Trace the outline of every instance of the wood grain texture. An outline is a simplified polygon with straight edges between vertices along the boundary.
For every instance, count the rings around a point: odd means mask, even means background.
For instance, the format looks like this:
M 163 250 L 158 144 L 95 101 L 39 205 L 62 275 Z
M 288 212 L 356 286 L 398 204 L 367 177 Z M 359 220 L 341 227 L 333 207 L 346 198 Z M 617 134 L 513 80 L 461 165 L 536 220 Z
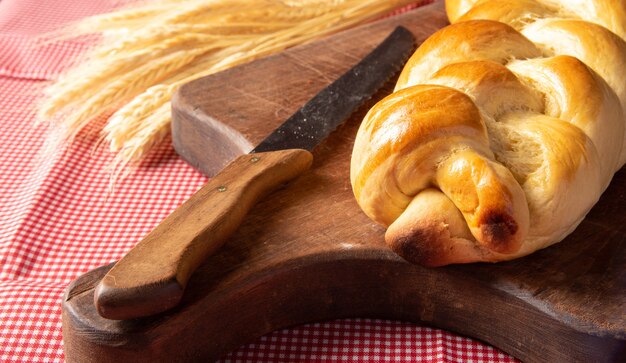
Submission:
M 200 266 L 190 280 L 180 305 L 161 315 L 143 319 L 116 321 L 100 318 L 93 304 L 94 287 L 110 266 L 89 272 L 69 285 L 63 304 L 63 333 L 67 362 L 170 361 L 204 361 L 213 359 L 272 330 L 312 321 L 351 317 L 371 317 L 420 322 L 483 340 L 527 362 L 619 362 L 626 353 L 626 253 L 624 247 L 626 236 L 626 170 L 619 172 L 602 198 L 580 226 L 565 241 L 527 257 L 505 263 L 460 265 L 434 269 L 411 265 L 392 253 L 383 242 L 384 229 L 367 219 L 354 200 L 349 183 L 350 152 L 358 124 L 374 100 L 314 150 L 313 169 L 256 205 L 224 247 Z M 177 152 L 209 175 L 233 158 L 250 149 L 308 99 L 366 54 L 398 23 L 407 26 L 420 41 L 446 23 L 442 2 L 342 34 L 194 82 L 183 88 L 175 99 L 173 132 Z
M 106 318 L 119 320 L 145 317 L 164 311 L 177 305 L 181 298 L 190 276 L 207 257 L 219 250 L 231 234 L 236 230 L 257 201 L 285 183 L 299 176 L 310 168 L 313 156 L 307 150 L 293 149 L 239 156 L 173 212 L 130 251 L 106 274 L 95 290 L 94 302 L 100 315 Z

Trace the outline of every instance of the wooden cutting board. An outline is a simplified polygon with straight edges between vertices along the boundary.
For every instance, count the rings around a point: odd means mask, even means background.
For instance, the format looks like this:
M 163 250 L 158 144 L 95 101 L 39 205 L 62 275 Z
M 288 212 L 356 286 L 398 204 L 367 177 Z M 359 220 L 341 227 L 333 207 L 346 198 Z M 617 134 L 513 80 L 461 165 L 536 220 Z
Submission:
M 367 317 L 406 320 L 431 325 L 483 340 L 527 362 L 618 362 L 626 353 L 626 248 L 626 170 L 619 172 L 600 201 L 574 233 L 559 244 L 519 260 L 496 264 L 477 264 L 429 268 L 409 264 L 387 249 L 383 240 L 384 229 L 367 219 L 353 199 L 349 179 L 349 160 L 356 129 L 371 102 L 314 151 L 314 169 L 256 205 L 239 230 L 218 254 L 210 258 L 191 279 L 181 306 L 152 318 L 123 321 L 104 320 L 96 313 L 93 303 L 93 288 L 111 266 L 105 266 L 81 276 L 68 287 L 63 303 L 63 335 L 67 362 L 102 362 L 209 361 L 270 331 L 308 322 L 351 317 Z M 447 23 L 441 2 L 368 25 L 193 82 L 180 89 L 173 102 L 173 137 L 177 153 L 207 175 L 212 175 L 234 157 L 248 151 L 307 100 L 358 61 L 400 23 L 414 32 L 419 42 Z M 390 86 L 374 99 L 379 99 L 391 90 Z

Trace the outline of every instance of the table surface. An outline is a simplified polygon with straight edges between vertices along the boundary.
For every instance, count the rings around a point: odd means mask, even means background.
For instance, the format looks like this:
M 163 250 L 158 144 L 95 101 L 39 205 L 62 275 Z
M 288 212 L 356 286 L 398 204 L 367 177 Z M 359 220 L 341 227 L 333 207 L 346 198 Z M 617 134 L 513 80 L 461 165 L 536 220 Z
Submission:
M 96 38 L 84 37 L 53 44 L 38 45 L 36 37 L 61 25 L 89 15 L 107 11 L 130 2 L 119 0 L 0 0 L 0 161 L 0 361 L 63 362 L 60 300 L 69 281 L 90 270 L 118 259 L 207 180 L 177 156 L 169 141 L 162 145 L 128 178 L 117 183 L 113 192 L 109 192 L 109 175 L 106 169 L 114 156 L 104 148 L 95 148 L 105 116 L 91 124 L 72 145 L 52 149 L 44 147 L 54 138 L 45 124 L 35 122 L 36 105 L 46 86 L 80 57 Z M 434 328 L 404 322 L 360 318 L 315 323 L 271 333 L 225 356 L 223 362 L 326 362 L 330 361 L 491 362 L 515 362 L 513 358 L 483 343 Z

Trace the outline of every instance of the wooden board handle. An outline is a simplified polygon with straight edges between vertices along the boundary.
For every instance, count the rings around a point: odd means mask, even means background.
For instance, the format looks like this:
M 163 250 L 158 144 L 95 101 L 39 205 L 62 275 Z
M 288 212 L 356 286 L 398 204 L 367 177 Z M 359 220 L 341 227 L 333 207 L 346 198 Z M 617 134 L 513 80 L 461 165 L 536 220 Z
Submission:
M 271 191 L 308 170 L 312 162 L 312 154 L 306 150 L 294 149 L 239 156 L 231 163 L 163 221 L 112 268 L 97 286 L 94 297 L 94 302 L 98 312 L 102 317 L 119 320 L 150 316 L 176 306 L 180 300 L 190 276 L 206 258 L 220 248 L 241 223 L 248 212 L 258 200 Z

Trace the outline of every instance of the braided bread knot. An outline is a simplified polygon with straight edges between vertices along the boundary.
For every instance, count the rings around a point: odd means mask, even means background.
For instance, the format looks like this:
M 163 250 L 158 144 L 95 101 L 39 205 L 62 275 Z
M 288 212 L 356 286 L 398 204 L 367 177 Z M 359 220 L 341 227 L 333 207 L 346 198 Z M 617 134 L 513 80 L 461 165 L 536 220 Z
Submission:
M 450 19 L 458 22 L 437 32 L 422 44 L 408 62 L 399 78 L 394 92 L 376 104 L 367 114 L 356 136 L 351 165 L 351 182 L 357 202 L 370 218 L 388 227 L 384 238 L 394 251 L 409 261 L 432 266 L 480 261 L 501 261 L 520 257 L 560 241 L 575 229 L 609 184 L 613 175 L 626 161 L 625 134 L 626 85 L 626 42 L 603 25 L 623 35 L 626 16 L 610 24 L 606 12 L 595 18 L 588 12 L 582 14 L 600 25 L 578 19 L 562 19 L 562 15 L 577 16 L 570 8 L 558 7 L 558 1 L 519 0 L 515 1 L 492 0 L 488 1 L 450 1 L 446 3 Z M 587 1 L 590 5 L 614 6 L 618 14 L 626 14 L 626 6 L 621 1 Z

